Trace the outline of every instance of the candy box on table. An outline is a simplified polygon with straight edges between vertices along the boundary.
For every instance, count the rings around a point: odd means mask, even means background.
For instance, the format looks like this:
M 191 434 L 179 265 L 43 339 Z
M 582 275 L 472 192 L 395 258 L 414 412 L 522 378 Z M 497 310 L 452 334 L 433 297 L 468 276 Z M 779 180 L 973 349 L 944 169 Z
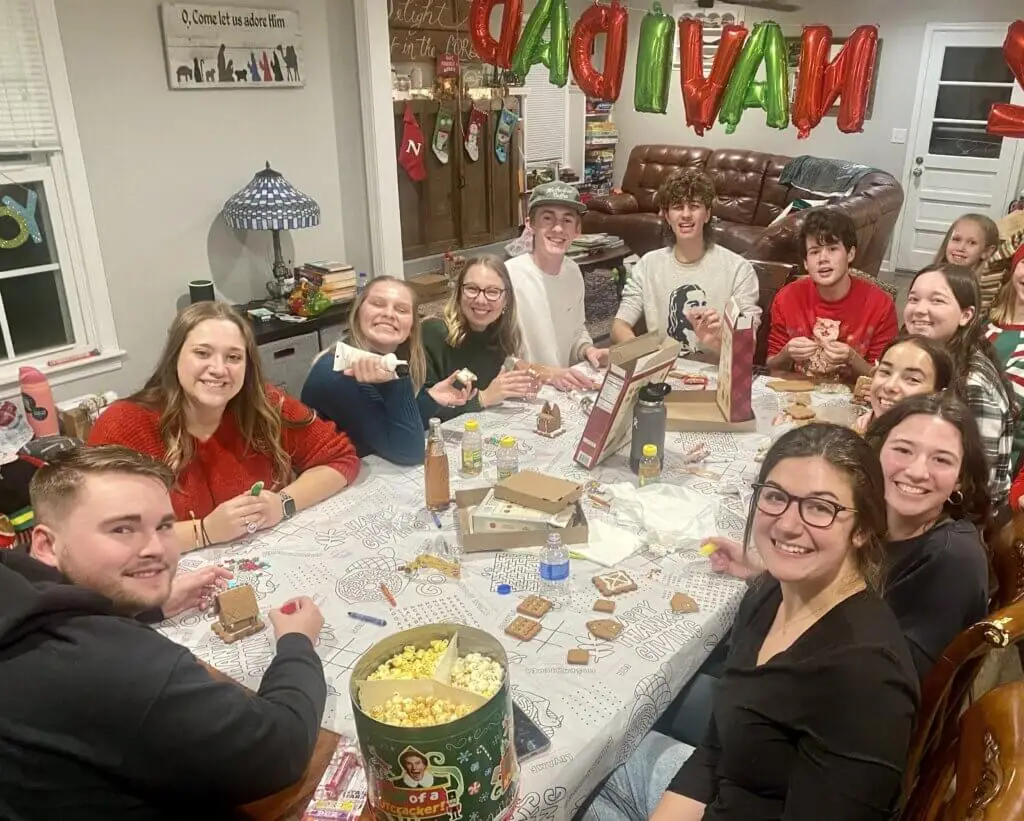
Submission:
M 401 821 L 405 819 L 506 819 L 511 813 L 518 789 L 519 769 L 513 742 L 512 705 L 508 677 L 508 660 L 502 645 L 488 633 L 464 625 L 434 624 L 410 629 L 388 637 L 369 649 L 358 661 L 351 676 L 350 692 L 358 739 L 366 767 L 370 808 L 376 821 Z M 402 698 L 430 697 L 443 698 L 470 711 L 458 719 L 430 726 L 399 726 L 371 716 L 396 694 Z M 448 640 L 448 648 L 438 661 L 432 678 L 370 680 L 370 676 L 409 646 L 426 648 L 435 640 Z M 498 663 L 502 671 L 500 686 L 488 697 L 449 684 L 459 653 L 478 653 Z

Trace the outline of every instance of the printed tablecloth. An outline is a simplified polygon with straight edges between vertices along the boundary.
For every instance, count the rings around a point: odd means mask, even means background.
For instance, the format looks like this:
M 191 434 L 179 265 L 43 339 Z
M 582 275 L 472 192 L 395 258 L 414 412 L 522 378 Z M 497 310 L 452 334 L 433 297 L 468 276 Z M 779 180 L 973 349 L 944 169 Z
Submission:
M 423 506 L 423 468 L 401 468 L 370 456 L 354 486 L 271 530 L 226 547 L 208 549 L 182 558 L 183 572 L 228 557 L 258 557 L 270 565 L 258 572 L 242 571 L 236 578 L 253 585 L 264 611 L 298 595 L 312 595 L 324 613 L 325 623 L 317 649 L 330 687 L 323 726 L 351 736 L 354 725 L 348 691 L 350 672 L 363 652 L 392 631 L 438 622 L 465 623 L 489 632 L 503 642 L 509 657 L 513 700 L 552 738 L 549 751 L 524 761 L 516 821 L 568 819 L 603 777 L 624 760 L 730 627 L 746 585 L 712 573 L 707 559 L 691 548 L 662 558 L 643 550 L 619 565 L 630 573 L 640 589 L 618 597 L 614 615 L 626 628 L 613 642 L 590 637 L 584 623 L 604 616 L 591 610 L 598 593 L 590 578 L 604 569 L 590 562 L 573 560 L 570 595 L 563 605 L 544 616 L 540 636 L 524 643 L 503 633 L 524 594 L 538 591 L 537 554 L 523 551 L 465 554 L 461 582 L 424 567 L 410 576 L 397 568 L 421 553 L 425 542 L 441 533 L 452 543 L 457 541 L 453 514 L 445 514 L 440 532 Z M 484 439 L 484 475 L 468 481 L 458 475 L 462 419 L 446 424 L 453 490 L 494 483 L 496 447 L 488 439 L 506 433 L 516 436 L 521 467 L 581 481 L 619 482 L 634 480 L 628 466 L 628 446 L 589 472 L 571 461 L 586 419 L 577 399 L 545 389 L 536 403 L 510 403 L 478 415 Z M 738 539 L 742 533 L 749 493 L 742 500 L 734 491 L 756 477 L 758 434 L 668 433 L 664 480 L 685 485 L 704 496 L 718 499 L 718 532 Z M 200 658 L 255 690 L 274 656 L 272 629 L 227 646 L 211 632 L 212 615 L 191 612 L 161 626 L 166 635 L 191 649 Z M 559 401 L 566 433 L 554 440 L 532 432 L 543 398 Z M 689 473 L 680 456 L 701 441 L 713 454 L 700 475 Z M 701 609 L 693 614 L 673 614 L 668 602 L 676 591 L 692 596 Z M 495 763 L 465 749 L 471 771 L 487 778 Z M 568 666 L 565 654 L 572 648 L 591 650 L 588 666 Z M 378 615 L 389 622 L 384 628 L 349 619 L 348 610 Z M 609 512 L 585 501 L 588 518 L 609 518 Z M 397 596 L 398 608 L 390 608 L 380 591 L 382 582 Z M 846 398 L 814 394 L 816 403 L 833 404 Z M 512 585 L 512 596 L 495 592 L 501 582 Z M 688 370 L 709 370 L 693 364 Z

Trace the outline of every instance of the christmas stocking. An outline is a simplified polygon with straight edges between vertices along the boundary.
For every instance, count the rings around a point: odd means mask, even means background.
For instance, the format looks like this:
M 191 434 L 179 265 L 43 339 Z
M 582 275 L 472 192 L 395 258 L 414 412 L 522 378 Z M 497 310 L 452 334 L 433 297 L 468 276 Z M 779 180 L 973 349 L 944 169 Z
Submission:
M 518 115 L 506 107 L 503 107 L 499 117 L 495 138 L 495 151 L 498 161 L 503 164 L 507 162 L 508 158 L 508 146 L 513 132 L 518 121 Z
M 470 110 L 469 121 L 464 142 L 464 147 L 472 162 L 479 160 L 480 137 L 487 120 L 487 115 L 473 104 Z
M 452 113 L 446 108 L 442 106 L 439 110 L 436 119 L 435 129 L 432 144 L 432 150 L 440 163 L 445 164 L 449 163 L 449 155 L 448 148 L 452 127 L 454 122 Z
M 408 103 L 406 103 L 403 120 L 404 120 L 403 132 L 399 150 L 398 162 L 413 181 L 421 181 L 426 178 L 427 174 L 424 162 L 423 151 L 425 144 L 425 138 L 416 117 Z

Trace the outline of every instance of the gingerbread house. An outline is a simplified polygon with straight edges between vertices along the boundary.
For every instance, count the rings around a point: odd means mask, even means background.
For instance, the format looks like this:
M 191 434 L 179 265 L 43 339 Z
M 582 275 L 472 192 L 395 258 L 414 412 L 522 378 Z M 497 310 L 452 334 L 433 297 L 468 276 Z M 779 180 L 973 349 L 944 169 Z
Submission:
M 553 404 L 545 401 L 542 409 L 537 418 L 537 432 L 548 436 L 553 435 L 561 431 L 562 423 L 560 410 L 557 404 Z
M 215 611 L 219 620 L 213 624 L 212 628 L 217 635 L 228 644 L 259 632 L 266 626 L 261 619 L 258 602 L 253 587 L 247 584 L 234 587 L 220 593 L 216 596 Z

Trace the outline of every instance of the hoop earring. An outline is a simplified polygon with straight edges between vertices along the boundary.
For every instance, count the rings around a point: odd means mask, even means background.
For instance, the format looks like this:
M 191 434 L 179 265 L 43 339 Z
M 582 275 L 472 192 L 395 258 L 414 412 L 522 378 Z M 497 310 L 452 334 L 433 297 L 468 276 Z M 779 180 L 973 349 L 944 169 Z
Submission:
M 957 507 L 963 504 L 964 498 L 963 492 L 957 489 L 951 493 L 947 499 L 947 501 L 951 506 Z

